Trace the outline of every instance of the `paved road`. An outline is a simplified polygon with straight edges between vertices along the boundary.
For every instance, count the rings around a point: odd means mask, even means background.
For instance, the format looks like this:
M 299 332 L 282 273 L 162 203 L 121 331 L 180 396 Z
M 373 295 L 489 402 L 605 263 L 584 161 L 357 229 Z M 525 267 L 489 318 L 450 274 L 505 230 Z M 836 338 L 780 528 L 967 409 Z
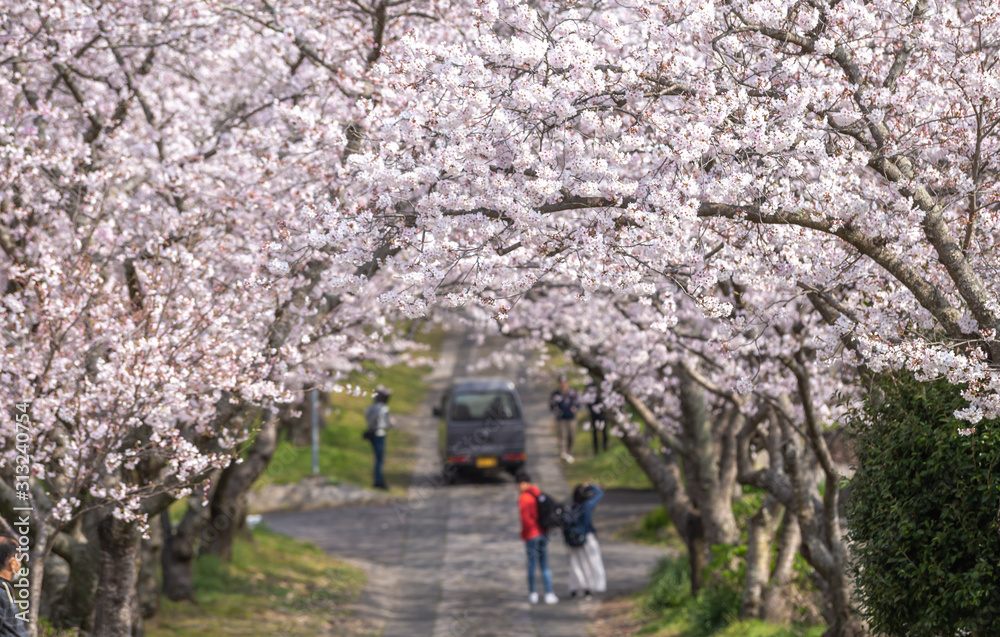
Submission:
M 333 555 L 351 560 L 368 571 L 369 583 L 356 610 L 382 637 L 586 637 L 586 621 L 601 601 L 570 601 L 566 592 L 568 556 L 564 544 L 553 535 L 549 555 L 556 592 L 561 598 L 559 605 L 528 605 L 524 548 L 519 536 L 516 484 L 506 474 L 482 480 L 464 480 L 446 487 L 441 480 L 435 420 L 428 415 L 410 418 L 400 424 L 418 433 L 416 473 L 407 500 L 388 505 L 347 506 L 317 511 L 266 515 L 267 525 L 282 533 L 313 542 Z M 612 541 L 609 533 L 628 517 L 656 507 L 656 496 L 632 492 L 610 493 L 596 509 L 595 526 L 599 529 L 611 595 L 644 587 L 649 569 L 665 550 Z M 563 498 L 570 493 L 562 473 L 547 407 L 548 387 L 532 389 L 514 369 L 503 375 L 517 379 L 528 419 L 528 470 L 542 489 Z M 459 337 L 446 341 L 439 365 L 430 378 L 437 392 L 454 376 L 483 375 L 467 371 L 497 345 L 493 343 L 476 344 Z

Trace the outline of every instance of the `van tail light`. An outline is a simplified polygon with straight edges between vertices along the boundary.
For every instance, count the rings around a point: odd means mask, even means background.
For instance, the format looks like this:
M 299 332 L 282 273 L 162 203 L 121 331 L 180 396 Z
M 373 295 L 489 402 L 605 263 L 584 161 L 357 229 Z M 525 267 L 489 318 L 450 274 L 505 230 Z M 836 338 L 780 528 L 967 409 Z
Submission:
M 505 461 L 511 461 L 522 460 L 522 461 L 526 459 L 526 453 L 513 453 L 511 454 L 506 454 L 502 455 L 501 459 Z
M 473 461 L 472 460 L 471 456 L 452 456 L 446 458 L 446 461 L 451 464 L 455 464 L 466 463 Z

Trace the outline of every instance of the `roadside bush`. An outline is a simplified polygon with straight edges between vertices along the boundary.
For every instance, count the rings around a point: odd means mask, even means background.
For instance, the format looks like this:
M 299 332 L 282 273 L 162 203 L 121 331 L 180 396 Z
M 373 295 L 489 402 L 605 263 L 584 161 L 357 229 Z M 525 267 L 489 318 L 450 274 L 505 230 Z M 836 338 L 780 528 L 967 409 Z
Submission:
M 721 582 L 707 587 L 700 592 L 690 610 L 690 621 L 696 637 L 708 637 L 722 630 L 732 623 L 737 621 L 741 603 L 741 590 Z
M 706 569 L 705 577 L 706 585 L 699 593 L 690 605 L 688 614 L 692 637 L 707 637 L 715 634 L 738 620 L 746 569 L 745 559 L 746 549 L 745 542 L 738 545 L 716 545 L 712 547 L 712 559 Z
M 852 481 L 848 512 L 859 596 L 874 633 L 912 637 L 964 634 L 984 636 L 1000 634 L 1000 525 L 997 508 L 1000 501 L 1000 421 L 982 421 L 973 426 L 954 417 L 955 411 L 968 406 L 959 389 L 943 381 L 919 382 L 910 375 L 882 376 L 874 382 L 863 409 L 854 423 L 858 470 Z
M 687 557 L 667 557 L 661 559 L 653 571 L 646 604 L 648 610 L 655 611 L 665 608 L 678 607 L 684 604 L 690 597 L 690 582 L 689 565 Z

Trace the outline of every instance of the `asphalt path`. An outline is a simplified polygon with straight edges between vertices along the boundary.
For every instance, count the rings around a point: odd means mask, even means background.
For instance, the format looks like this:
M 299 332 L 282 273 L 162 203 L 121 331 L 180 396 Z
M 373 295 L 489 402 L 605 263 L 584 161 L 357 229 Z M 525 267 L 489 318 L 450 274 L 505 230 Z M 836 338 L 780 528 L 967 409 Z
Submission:
M 448 484 L 442 476 L 437 441 L 437 422 L 429 413 L 400 420 L 400 426 L 417 433 L 417 462 L 407 499 L 389 504 L 344 506 L 322 510 L 270 514 L 264 517 L 271 528 L 292 537 L 313 542 L 331 554 L 361 566 L 368 573 L 369 583 L 355 609 L 377 636 L 390 637 L 586 637 L 588 619 L 600 605 L 600 596 L 591 601 L 570 600 L 567 591 L 568 553 L 560 537 L 553 535 L 548 550 L 558 605 L 528 604 L 524 545 L 519 536 L 516 485 L 506 473 Z M 502 375 L 516 381 L 525 407 L 527 422 L 527 470 L 543 490 L 565 499 L 571 492 L 564 479 L 547 406 L 549 387 L 531 386 L 520 369 L 478 371 L 478 363 L 498 347 L 496 342 L 481 343 L 460 336 L 447 339 L 438 365 L 430 379 L 433 389 L 430 404 L 452 377 Z M 667 553 L 664 549 L 614 541 L 609 536 L 629 518 L 652 509 L 659 502 L 653 493 L 611 491 L 594 513 L 608 577 L 608 596 L 643 588 L 654 563 Z

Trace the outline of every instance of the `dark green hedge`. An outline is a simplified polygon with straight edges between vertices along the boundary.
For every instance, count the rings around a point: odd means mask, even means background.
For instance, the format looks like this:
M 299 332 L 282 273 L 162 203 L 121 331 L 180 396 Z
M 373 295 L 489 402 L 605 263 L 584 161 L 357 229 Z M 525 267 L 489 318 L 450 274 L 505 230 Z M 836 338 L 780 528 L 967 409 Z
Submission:
M 864 409 L 867 418 L 855 422 L 858 470 L 851 482 L 848 514 L 859 596 L 873 630 L 889 635 L 913 637 L 955 635 L 962 631 L 983 637 L 1000 634 L 1000 421 L 980 421 L 971 435 L 961 436 L 957 429 L 971 426 L 954 418 L 954 411 L 968 406 L 957 388 L 943 381 L 918 383 L 911 375 L 884 376 L 875 381 Z

